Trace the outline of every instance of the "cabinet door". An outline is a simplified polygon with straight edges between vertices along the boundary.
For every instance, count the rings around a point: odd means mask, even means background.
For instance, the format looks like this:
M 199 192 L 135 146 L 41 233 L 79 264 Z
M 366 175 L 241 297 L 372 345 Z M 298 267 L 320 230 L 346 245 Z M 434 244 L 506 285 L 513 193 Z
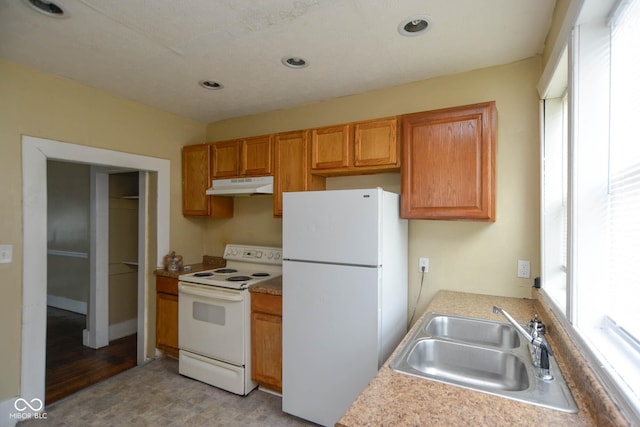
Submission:
M 320 190 L 325 188 L 325 181 L 323 177 L 315 176 L 311 176 L 309 167 L 310 155 L 308 136 L 308 131 L 297 131 L 277 134 L 274 139 L 275 162 L 274 183 L 274 216 L 282 216 L 282 193 L 292 191 Z
M 234 140 L 236 141 L 229 141 L 217 142 L 212 144 L 213 150 L 212 157 L 213 171 L 212 176 L 217 179 L 232 178 L 239 176 L 239 155 L 240 141 Z
M 210 146 L 205 144 L 182 147 L 182 186 L 183 214 L 186 216 L 208 216 L 210 213 L 210 204 L 208 198 L 205 193 L 206 189 L 211 185 L 210 172 Z
M 349 125 L 342 125 L 311 130 L 311 135 L 312 157 L 311 164 L 311 168 L 315 170 L 339 168 L 344 167 L 348 167 L 350 163 L 350 129 Z
M 354 167 L 380 166 L 387 166 L 392 168 L 399 167 L 399 149 L 396 118 L 390 118 L 354 123 Z
M 178 296 L 159 292 L 156 295 L 156 347 L 163 350 L 168 354 L 178 358 Z
M 205 144 L 186 146 L 182 149 L 182 204 L 184 216 L 211 216 L 221 218 L 233 217 L 233 198 L 229 197 L 221 197 L 207 196 L 205 193 L 207 188 L 211 187 L 211 145 Z
M 252 343 L 251 347 L 252 355 L 252 379 L 265 386 L 275 391 L 282 392 L 282 318 L 279 316 L 258 312 L 252 312 L 251 316 L 252 336 Z
M 401 217 L 406 218 L 439 219 L 465 219 L 495 221 L 495 128 L 496 114 L 494 102 L 485 103 L 408 115 L 403 117 L 403 153 L 401 173 L 402 196 L 401 201 Z
M 273 150 L 272 152 L 273 139 L 273 135 L 267 135 L 243 140 L 241 144 L 241 167 L 240 173 L 244 176 L 263 176 L 272 174 Z

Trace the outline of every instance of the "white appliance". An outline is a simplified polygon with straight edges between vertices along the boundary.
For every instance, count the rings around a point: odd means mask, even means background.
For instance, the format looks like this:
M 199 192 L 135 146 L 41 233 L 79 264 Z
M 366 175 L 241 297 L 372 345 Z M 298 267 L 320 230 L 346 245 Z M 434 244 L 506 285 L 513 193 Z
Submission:
M 407 332 L 407 256 L 408 246 L 407 221 L 399 219 L 399 195 L 376 189 L 283 193 L 283 369 L 282 404 L 283 411 L 323 425 L 333 426 L 362 391 Z
M 206 190 L 206 195 L 235 196 L 244 196 L 262 194 L 273 194 L 273 176 L 263 176 L 261 177 L 237 178 L 212 180 L 212 187 Z
M 250 299 L 249 286 L 282 275 L 282 252 L 280 248 L 228 244 L 225 249 L 224 257 L 227 261 L 226 267 L 218 269 L 179 275 L 179 373 L 206 383 L 240 395 L 246 395 L 258 385 L 251 380 L 250 313 Z

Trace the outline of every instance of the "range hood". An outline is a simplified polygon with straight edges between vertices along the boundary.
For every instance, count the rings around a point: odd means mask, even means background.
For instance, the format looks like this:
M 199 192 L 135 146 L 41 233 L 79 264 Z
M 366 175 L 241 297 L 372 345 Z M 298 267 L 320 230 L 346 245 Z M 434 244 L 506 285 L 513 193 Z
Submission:
M 245 196 L 259 194 L 273 194 L 273 176 L 266 176 L 262 177 L 224 179 L 212 180 L 212 187 L 206 190 L 206 195 L 237 196 Z

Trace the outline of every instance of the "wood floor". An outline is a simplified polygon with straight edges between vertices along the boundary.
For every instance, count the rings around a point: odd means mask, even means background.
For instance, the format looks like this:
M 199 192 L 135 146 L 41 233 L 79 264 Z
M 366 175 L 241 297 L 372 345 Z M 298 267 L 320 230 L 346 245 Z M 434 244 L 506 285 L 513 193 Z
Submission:
M 93 384 L 136 366 L 137 335 L 128 336 L 111 342 L 109 346 L 97 350 L 82 346 L 82 332 L 86 325 L 86 316 L 48 306 L 47 315 L 46 374 L 45 404 L 48 405 Z

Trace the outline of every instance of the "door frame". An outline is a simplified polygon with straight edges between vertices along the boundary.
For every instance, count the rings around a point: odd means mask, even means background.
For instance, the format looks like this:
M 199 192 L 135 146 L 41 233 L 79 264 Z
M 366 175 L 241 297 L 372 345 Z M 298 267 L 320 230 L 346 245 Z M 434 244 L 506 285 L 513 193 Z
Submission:
M 47 163 L 48 159 L 122 168 L 157 173 L 156 219 L 156 265 L 161 265 L 163 255 L 169 251 L 170 173 L 170 160 L 162 159 L 28 136 L 22 136 L 23 244 L 23 278 L 21 370 L 20 396 L 29 400 L 37 398 L 44 402 L 45 394 L 46 328 L 47 264 Z M 149 253 L 149 233 L 145 226 L 140 234 L 139 247 L 143 247 L 139 254 L 138 307 L 138 364 L 147 360 L 146 340 L 149 324 L 146 318 L 148 313 L 146 297 L 149 286 L 148 264 L 153 262 L 153 255 Z

